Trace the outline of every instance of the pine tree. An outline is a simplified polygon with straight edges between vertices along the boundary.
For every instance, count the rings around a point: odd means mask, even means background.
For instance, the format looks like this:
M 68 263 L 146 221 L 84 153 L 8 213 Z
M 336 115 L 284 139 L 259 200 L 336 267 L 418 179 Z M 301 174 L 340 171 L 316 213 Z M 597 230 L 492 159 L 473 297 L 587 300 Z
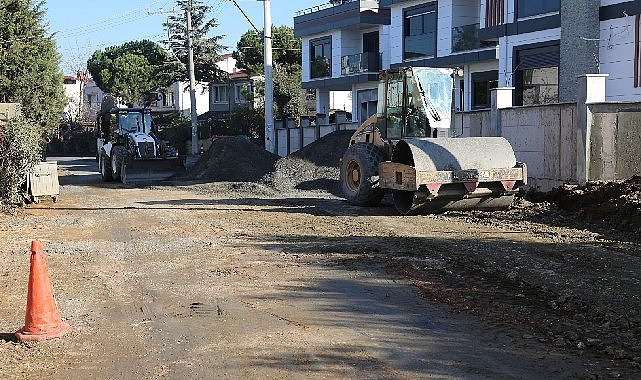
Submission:
M 66 100 L 62 84 L 63 77 L 59 67 L 60 58 L 56 49 L 56 44 L 52 37 L 47 33 L 47 26 L 43 20 L 45 13 L 43 6 L 44 2 L 34 2 L 30 0 L 7 0 L 0 4 L 0 60 L 0 102 L 12 102 L 19 103 L 24 116 L 38 126 L 40 136 L 47 136 L 58 126 Z
M 227 47 L 220 45 L 221 36 L 208 37 L 209 32 L 218 26 L 216 18 L 206 19 L 211 7 L 203 5 L 200 0 L 178 0 L 177 5 L 183 12 L 170 15 L 168 20 L 164 25 L 170 37 L 165 43 L 174 58 L 174 63 L 171 68 L 173 78 L 177 81 L 188 81 L 188 51 L 187 30 L 186 11 L 191 8 L 191 14 L 192 30 L 191 35 L 193 43 L 195 80 L 200 83 L 218 82 L 226 79 L 226 74 L 215 64 L 221 60 L 220 53 Z

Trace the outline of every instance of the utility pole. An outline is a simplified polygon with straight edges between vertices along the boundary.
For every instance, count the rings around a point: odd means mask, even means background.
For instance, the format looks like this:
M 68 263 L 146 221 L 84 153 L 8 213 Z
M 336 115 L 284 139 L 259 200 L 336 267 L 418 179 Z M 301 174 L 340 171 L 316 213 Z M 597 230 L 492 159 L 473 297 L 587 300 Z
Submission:
M 192 23 L 191 19 L 192 13 L 192 0 L 189 0 L 188 6 L 186 11 L 187 27 L 188 60 L 188 64 L 190 87 L 189 86 L 190 98 L 190 111 L 192 132 L 191 145 L 192 145 L 191 154 L 199 154 L 198 141 L 198 130 L 196 105 L 195 88 L 195 75 L 193 51 Z M 161 8 L 159 12 L 153 12 L 148 9 L 148 15 L 159 14 L 175 14 L 179 12 L 173 10 L 171 11 L 165 11 Z
M 198 134 L 197 113 L 196 106 L 195 83 L 195 75 L 193 51 L 192 22 L 191 18 L 192 14 L 192 0 L 189 1 L 186 13 L 187 23 L 187 32 L 188 54 L 190 90 L 191 116 L 192 135 L 191 138 L 191 154 L 195 155 L 199 153 L 198 142 Z
M 272 153 L 276 153 L 275 148 L 274 116 L 273 113 L 273 79 L 272 46 L 272 35 L 271 31 L 272 27 L 271 14 L 271 9 L 270 0 L 259 0 L 264 2 L 264 64 L 265 86 L 265 146 L 266 150 Z

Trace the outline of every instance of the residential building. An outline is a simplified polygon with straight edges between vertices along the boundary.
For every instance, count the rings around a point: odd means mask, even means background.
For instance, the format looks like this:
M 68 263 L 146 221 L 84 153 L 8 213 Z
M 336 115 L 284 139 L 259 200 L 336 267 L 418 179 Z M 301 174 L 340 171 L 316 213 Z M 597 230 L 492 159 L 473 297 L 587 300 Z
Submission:
M 76 77 L 72 76 L 64 76 L 63 86 L 67 100 L 67 104 L 64 109 L 63 114 L 63 120 L 70 122 L 90 122 L 94 121 L 99 110 L 104 94 L 97 86 L 94 81 L 86 77 L 83 73 L 79 73 Z
M 455 70 L 455 110 L 466 111 L 490 107 L 490 90 L 497 87 L 513 87 L 513 105 L 529 105 L 577 101 L 577 77 L 584 74 L 600 73 L 609 74 L 606 86 L 606 101 L 639 101 L 641 97 L 641 57 L 639 39 L 641 1 L 593 0 L 377 0 L 334 1 L 298 12 L 294 19 L 295 36 L 302 38 L 303 88 L 317 91 L 317 113 L 329 107 L 329 92 L 334 91 L 352 91 L 352 108 L 359 123 L 376 112 L 378 71 L 382 69 L 413 66 L 449 67 Z
M 231 54 L 226 54 L 221 57 L 221 61 L 217 62 L 217 66 L 222 70 L 227 73 L 227 77 L 222 81 L 214 83 L 210 83 L 210 95 L 209 104 L 210 116 L 213 120 L 226 118 L 232 111 L 242 105 L 247 105 L 250 100 L 248 96 L 254 92 L 253 79 L 248 72 L 236 68 L 236 61 Z
M 67 104 L 64 108 L 63 113 L 63 120 L 68 121 L 73 121 L 77 120 L 81 113 L 82 109 L 82 93 L 83 89 L 82 82 L 79 78 L 72 76 L 63 76 L 63 86 L 65 95 L 67 100 Z

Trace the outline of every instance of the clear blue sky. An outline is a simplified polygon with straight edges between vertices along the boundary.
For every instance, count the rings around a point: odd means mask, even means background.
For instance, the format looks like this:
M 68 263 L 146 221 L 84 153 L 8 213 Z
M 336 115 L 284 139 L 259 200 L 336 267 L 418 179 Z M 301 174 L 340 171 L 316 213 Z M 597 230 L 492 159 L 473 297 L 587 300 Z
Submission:
M 112 0 L 87 2 L 86 0 L 45 0 L 46 14 L 45 18 L 49 23 L 49 31 L 54 33 L 62 59 L 61 68 L 66 75 L 73 75 L 76 70 L 86 65 L 86 60 L 96 50 L 134 40 L 148 39 L 158 42 L 164 39 L 166 32 L 162 26 L 168 16 L 159 14 L 148 14 L 148 11 L 158 13 L 162 7 L 166 12 L 175 6 L 175 0 Z M 241 35 L 252 27 L 230 0 L 201 0 L 212 9 L 210 16 L 218 20 L 219 26 L 210 33 L 214 35 L 224 35 L 223 44 L 230 48 L 224 52 L 231 52 L 235 47 Z M 274 26 L 284 25 L 293 26 L 293 17 L 297 11 L 327 2 L 327 0 L 271 0 L 272 22 Z M 235 0 L 258 29 L 262 29 L 264 21 L 263 10 L 263 2 L 252 0 Z

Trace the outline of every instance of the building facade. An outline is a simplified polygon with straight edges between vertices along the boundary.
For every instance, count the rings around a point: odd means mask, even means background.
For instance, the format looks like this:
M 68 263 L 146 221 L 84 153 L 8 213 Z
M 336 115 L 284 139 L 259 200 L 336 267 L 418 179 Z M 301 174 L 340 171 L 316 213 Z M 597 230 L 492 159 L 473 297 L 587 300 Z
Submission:
M 641 56 L 639 44 L 641 1 L 593 0 L 378 0 L 350 0 L 332 2 L 297 12 L 294 21 L 295 36 L 302 38 L 303 88 L 317 91 L 317 111 L 329 107 L 329 92 L 334 91 L 351 91 L 354 118 L 361 122 L 376 112 L 378 71 L 383 69 L 413 66 L 447 67 L 455 70 L 455 107 L 459 112 L 490 108 L 490 90 L 497 87 L 513 87 L 513 105 L 528 105 L 573 102 L 577 100 L 577 77 L 595 73 L 609 74 L 606 85 L 606 101 L 641 101 Z

